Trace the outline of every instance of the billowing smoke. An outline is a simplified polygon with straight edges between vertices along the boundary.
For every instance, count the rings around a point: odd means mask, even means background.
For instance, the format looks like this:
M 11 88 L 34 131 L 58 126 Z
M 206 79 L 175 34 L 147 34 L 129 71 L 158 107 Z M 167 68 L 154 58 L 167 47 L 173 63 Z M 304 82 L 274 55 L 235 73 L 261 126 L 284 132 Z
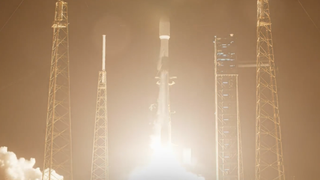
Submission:
M 8 151 L 7 147 L 0 147 L 0 179 L 3 180 L 41 180 L 42 173 L 41 172 L 39 168 L 34 168 L 35 163 L 35 159 L 31 158 L 30 160 L 27 160 L 23 158 L 18 159 L 15 153 Z
M 186 180 L 204 180 L 204 178 L 196 175 L 192 173 L 186 171 L 179 163 L 175 158 L 173 154 L 169 152 L 161 151 L 162 152 L 157 152 L 154 154 L 150 164 L 148 166 L 141 168 L 136 169 L 136 170 L 130 175 L 129 180 L 175 180 L 181 179 Z
M 51 179 L 52 180 L 63 180 L 63 176 L 60 175 L 55 172 L 55 170 L 51 169 L 51 173 L 49 170 L 50 169 L 46 169 L 44 172 L 44 175 L 43 180 L 49 180 L 49 177 L 51 176 L 50 180 Z M 48 175 L 50 174 L 50 176 Z

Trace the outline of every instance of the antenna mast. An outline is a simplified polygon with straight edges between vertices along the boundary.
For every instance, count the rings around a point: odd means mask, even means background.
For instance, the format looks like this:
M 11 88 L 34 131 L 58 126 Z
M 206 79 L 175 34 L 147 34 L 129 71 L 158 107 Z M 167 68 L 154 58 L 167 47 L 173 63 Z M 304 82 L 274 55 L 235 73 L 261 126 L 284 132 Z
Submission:
M 274 58 L 272 34 L 271 29 L 271 21 L 269 7 L 269 0 L 257 0 L 257 53 L 256 84 L 256 149 L 255 180 L 264 180 L 268 179 L 277 180 L 285 180 L 281 132 L 279 112 L 278 94 L 277 91 L 276 74 Z
M 105 67 L 106 57 L 106 35 L 103 35 L 103 41 L 102 56 L 102 71 L 105 71 Z
M 97 92 L 96 111 L 95 118 L 94 135 L 93 148 L 92 165 L 91 176 L 91 180 L 109 180 L 108 152 L 108 130 L 107 107 L 107 87 L 105 65 L 105 61 L 106 37 L 104 34 L 103 37 L 102 62 L 102 71 L 99 72 L 98 85 Z

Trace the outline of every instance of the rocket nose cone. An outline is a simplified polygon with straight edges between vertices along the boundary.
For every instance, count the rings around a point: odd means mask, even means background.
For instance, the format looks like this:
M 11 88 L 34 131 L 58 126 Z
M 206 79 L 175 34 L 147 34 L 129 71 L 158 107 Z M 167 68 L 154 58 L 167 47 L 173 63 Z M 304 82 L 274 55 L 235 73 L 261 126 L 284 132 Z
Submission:
M 162 18 L 161 16 L 160 23 L 170 23 L 170 21 L 169 17 L 165 16 L 163 16 Z
M 160 38 L 165 36 L 166 38 L 170 37 L 170 22 L 168 17 L 163 17 L 160 19 L 159 28 L 159 32 Z

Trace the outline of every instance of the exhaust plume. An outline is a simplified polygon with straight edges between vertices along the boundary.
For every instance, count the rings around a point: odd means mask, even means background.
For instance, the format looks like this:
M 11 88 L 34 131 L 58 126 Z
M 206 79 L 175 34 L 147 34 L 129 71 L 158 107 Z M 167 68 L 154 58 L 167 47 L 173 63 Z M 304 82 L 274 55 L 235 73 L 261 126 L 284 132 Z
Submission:
M 0 179 L 3 180 L 41 180 L 42 173 L 41 172 L 39 168 L 34 168 L 35 163 L 35 159 L 33 157 L 29 160 L 23 159 L 25 158 L 20 158 L 18 159 L 15 153 L 8 151 L 8 147 L 0 147 Z
M 35 162 L 36 162 L 34 158 L 29 159 L 31 160 L 27 160 L 24 158 L 20 158 L 18 159 L 15 153 L 8 151 L 8 147 L 0 147 L 0 180 L 41 180 L 42 178 L 42 173 L 39 168 L 34 168 Z M 49 173 L 51 177 L 50 179 L 53 180 L 63 180 L 63 176 L 62 176 L 58 174 L 53 170 L 52 169 L 50 174 L 48 169 L 47 168 L 44 172 L 44 179 L 42 180 L 48 180 L 49 178 Z

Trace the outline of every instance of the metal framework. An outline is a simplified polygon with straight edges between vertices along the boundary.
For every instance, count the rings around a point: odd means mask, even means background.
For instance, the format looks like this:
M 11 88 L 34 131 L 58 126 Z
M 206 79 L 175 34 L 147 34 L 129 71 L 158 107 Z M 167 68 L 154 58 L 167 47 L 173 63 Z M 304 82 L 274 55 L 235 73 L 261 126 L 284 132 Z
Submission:
M 53 169 L 59 174 L 64 176 L 64 180 L 73 180 L 72 169 L 72 153 L 71 124 L 70 101 L 70 86 L 69 63 L 69 50 L 68 27 L 68 3 L 60 0 L 56 2 L 54 22 L 52 27 L 53 29 L 53 39 L 51 63 L 49 85 L 48 103 L 46 127 L 45 144 L 44 161 L 43 170 L 47 169 L 47 173 L 43 173 L 42 180 L 55 180 L 58 178 L 54 176 Z
M 215 66 L 215 111 L 216 153 L 216 180 L 243 180 L 242 150 L 241 147 L 241 133 L 239 113 L 238 86 L 238 79 L 237 66 L 233 34 L 228 37 L 223 37 L 221 38 L 215 37 L 214 46 L 215 54 L 214 58 Z
M 274 60 L 273 43 L 271 29 L 271 21 L 269 7 L 269 0 L 257 0 L 257 53 L 256 84 L 256 151 L 255 174 L 255 180 L 285 180 L 285 176 L 283 160 L 283 155 L 281 134 L 278 99 L 276 77 L 275 63 Z
M 98 81 L 97 94 L 96 110 L 95 119 L 94 133 L 93 152 L 92 161 L 91 180 L 109 180 L 108 157 L 108 130 L 107 107 L 107 80 L 105 68 L 105 35 L 103 35 L 103 62 L 102 60 L 103 66 L 102 71 L 99 72 L 99 77 Z

